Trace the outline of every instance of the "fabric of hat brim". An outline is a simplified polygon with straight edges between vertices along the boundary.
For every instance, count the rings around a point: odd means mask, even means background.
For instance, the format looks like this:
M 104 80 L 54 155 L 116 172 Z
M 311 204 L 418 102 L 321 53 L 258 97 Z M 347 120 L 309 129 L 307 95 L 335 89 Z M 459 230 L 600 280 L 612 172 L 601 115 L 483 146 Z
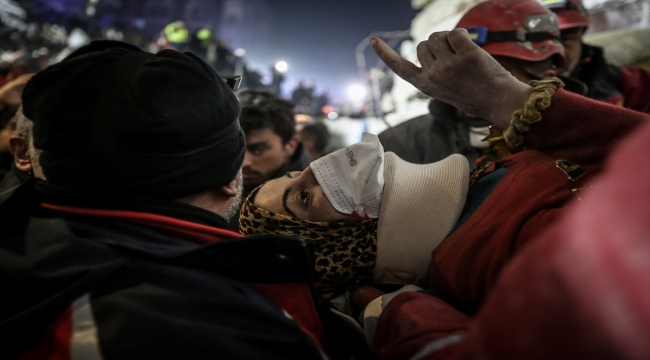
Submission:
M 409 163 L 388 151 L 385 155 L 385 185 L 377 232 L 377 258 L 374 274 L 374 282 L 381 283 L 416 284 L 422 281 L 426 276 L 432 251 L 447 235 L 459 218 L 467 196 L 469 177 L 469 163 L 463 155 L 455 154 L 435 163 L 419 165 Z

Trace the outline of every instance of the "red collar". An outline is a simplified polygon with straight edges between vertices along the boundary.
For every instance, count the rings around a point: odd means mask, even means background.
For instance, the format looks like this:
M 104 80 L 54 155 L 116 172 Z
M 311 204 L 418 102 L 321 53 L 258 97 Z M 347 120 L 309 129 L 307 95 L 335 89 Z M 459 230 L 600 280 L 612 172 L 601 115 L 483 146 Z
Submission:
M 232 231 L 191 222 L 161 215 L 133 211 L 121 210 L 110 210 L 83 208 L 45 203 L 41 203 L 40 206 L 46 209 L 68 213 L 89 216 L 103 217 L 140 224 L 165 231 L 169 233 L 177 239 L 191 242 L 199 244 L 207 244 L 230 238 L 239 238 L 243 236 Z

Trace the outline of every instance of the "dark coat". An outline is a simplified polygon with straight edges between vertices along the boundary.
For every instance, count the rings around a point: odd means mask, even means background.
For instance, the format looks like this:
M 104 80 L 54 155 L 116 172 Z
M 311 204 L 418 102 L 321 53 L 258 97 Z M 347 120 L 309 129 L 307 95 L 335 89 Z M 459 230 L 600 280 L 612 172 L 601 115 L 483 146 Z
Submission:
M 1 178 L 0 183 L 0 193 L 12 188 L 33 177 L 32 176 L 16 168 L 12 158 L 12 162 L 10 166 L 10 170 Z
M 481 154 L 483 149 L 477 149 L 471 146 L 469 138 L 469 124 L 461 119 L 457 109 L 452 106 L 437 100 L 432 100 L 429 106 L 430 113 L 405 122 L 386 130 L 378 135 L 384 150 L 393 152 L 405 161 L 417 164 L 424 164 L 439 161 L 455 153 L 461 154 L 468 158 L 471 165 Z
M 99 353 L 103 359 L 242 358 L 321 358 L 320 346 L 325 347 L 319 316 L 310 288 L 311 268 L 309 244 L 290 237 L 268 235 L 241 237 L 225 229 L 225 220 L 197 208 L 171 201 L 162 201 L 140 206 L 149 210 L 124 205 L 123 209 L 79 206 L 83 200 L 76 200 L 63 204 L 55 201 L 66 196 L 42 194 L 41 181 L 31 180 L 0 195 L 0 227 L 3 231 L 0 246 L 0 283 L 4 286 L 0 302 L 0 336 L 3 340 L 0 358 L 12 358 L 18 354 L 31 358 L 49 358 L 54 354 L 63 356 L 82 351 Z

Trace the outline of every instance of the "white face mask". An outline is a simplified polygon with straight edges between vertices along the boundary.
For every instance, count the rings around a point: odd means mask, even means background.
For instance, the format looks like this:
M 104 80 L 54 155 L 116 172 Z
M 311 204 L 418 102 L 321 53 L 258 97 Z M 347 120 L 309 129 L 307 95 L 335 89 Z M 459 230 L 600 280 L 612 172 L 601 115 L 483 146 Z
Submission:
M 310 166 L 317 180 L 331 204 L 339 212 L 361 218 L 378 218 L 381 204 L 384 184 L 384 150 L 377 136 L 369 133 L 363 133 L 362 141 L 331 153 L 312 162 Z
M 474 127 L 470 126 L 469 134 L 469 138 L 471 146 L 475 148 L 479 148 L 481 149 L 489 147 L 489 142 L 486 140 L 490 133 L 490 126 L 480 127 Z

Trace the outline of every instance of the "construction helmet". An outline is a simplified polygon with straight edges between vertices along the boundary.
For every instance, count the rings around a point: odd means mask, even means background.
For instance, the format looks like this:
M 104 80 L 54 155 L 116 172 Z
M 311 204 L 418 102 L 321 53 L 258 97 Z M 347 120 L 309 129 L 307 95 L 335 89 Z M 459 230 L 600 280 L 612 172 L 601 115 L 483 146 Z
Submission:
M 557 14 L 559 21 L 561 31 L 562 30 L 574 28 L 588 27 L 590 23 L 588 12 L 583 5 L 581 0 L 537 0 L 543 5 Z
M 553 56 L 557 67 L 564 66 L 564 49 L 559 40 L 559 27 L 556 15 L 535 0 L 489 0 L 480 3 L 469 10 L 461 19 L 455 28 L 466 28 L 473 41 L 491 55 L 510 57 L 527 61 L 540 61 Z

